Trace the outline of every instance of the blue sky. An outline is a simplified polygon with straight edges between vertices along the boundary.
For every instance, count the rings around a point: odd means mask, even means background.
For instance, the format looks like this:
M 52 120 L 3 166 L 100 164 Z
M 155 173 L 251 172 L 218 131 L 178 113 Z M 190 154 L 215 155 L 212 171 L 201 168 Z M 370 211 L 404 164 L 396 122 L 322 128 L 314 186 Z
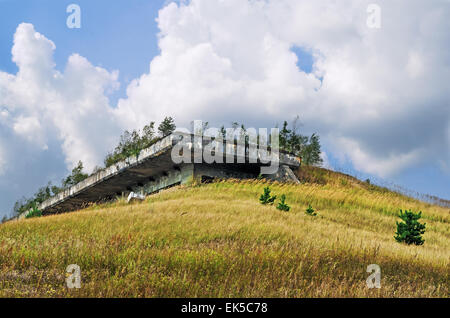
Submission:
M 445 63 L 449 61 L 442 39 L 450 39 L 445 24 L 449 14 L 448 9 L 422 4 L 413 7 L 417 12 L 415 17 L 396 16 L 405 8 L 382 1 L 386 18 L 384 28 L 378 34 L 364 29 L 365 7 L 353 15 L 362 17 L 352 21 L 332 22 L 318 27 L 321 17 L 302 16 L 302 12 L 316 12 L 315 5 L 304 1 L 294 2 L 292 10 L 275 10 L 232 1 L 227 4 L 199 0 L 190 5 L 169 5 L 170 1 L 154 0 L 108 1 L 100 0 L 58 1 L 0 0 L 0 72 L 15 75 L 19 68 L 12 60 L 13 37 L 21 23 L 29 23 L 38 32 L 54 43 L 53 59 L 56 71 L 64 74 L 70 55 L 77 53 L 89 62 L 95 75 L 99 66 L 110 75 L 119 70 L 118 80 L 101 78 L 108 84 L 120 83 L 120 88 L 111 92 L 102 92 L 110 101 L 104 108 L 91 110 L 107 123 L 97 129 L 107 139 L 113 131 L 118 137 L 123 129 L 142 126 L 142 122 L 161 119 L 170 105 L 176 105 L 174 117 L 182 124 L 201 116 L 213 123 L 228 123 L 236 119 L 257 126 L 269 126 L 301 114 L 305 133 L 320 132 L 328 164 L 332 167 L 387 184 L 394 183 L 409 189 L 450 199 L 449 143 L 444 134 L 450 134 L 448 94 L 440 85 L 448 76 L 435 61 Z M 0 214 L 9 213 L 14 202 L 22 196 L 30 196 L 40 186 L 51 180 L 56 183 L 67 174 L 77 155 L 96 165 L 114 141 L 102 148 L 83 135 L 84 126 L 78 122 L 68 131 L 49 120 L 47 115 L 39 119 L 39 133 L 20 121 L 37 116 L 32 109 L 3 102 L 0 95 L 0 111 L 5 108 L 11 121 L 0 122 L 0 146 L 6 154 L 4 173 L 0 168 Z M 412 22 L 407 19 L 423 19 L 427 23 L 426 10 L 442 10 L 442 16 L 433 26 L 440 31 L 434 43 L 425 33 L 422 38 L 402 26 Z M 82 29 L 68 29 L 66 8 L 71 2 L 81 6 Z M 432 118 L 447 118 L 440 127 L 421 127 L 423 115 L 429 113 Z M 397 62 L 396 50 L 411 58 L 403 73 L 393 67 Z M 431 84 L 427 77 L 416 76 L 422 72 L 425 64 L 438 83 L 422 90 L 413 88 Z M 374 53 L 366 47 L 372 41 L 392 45 Z M 43 146 L 38 149 L 26 142 L 39 135 Z M 385 140 L 375 135 L 374 130 L 399 135 Z M 412 129 L 399 133 L 398 126 L 407 123 L 410 113 Z M 418 44 L 413 52 L 408 45 L 415 36 Z M 239 102 L 244 102 L 242 115 L 233 106 Z M 395 112 L 389 113 L 392 104 L 405 104 Z M 273 107 L 279 107 L 284 116 L 273 116 Z M 293 52 L 297 58 L 294 70 L 289 52 Z M 88 76 L 73 85 L 81 89 Z M 376 121 L 381 113 L 389 118 L 389 124 L 384 120 Z M 361 91 L 375 92 L 373 96 L 359 95 Z M 335 14 L 343 14 L 350 9 L 342 7 Z M 4 101 L 22 99 L 13 94 Z M 138 79 L 127 96 L 126 88 Z M 372 66 L 365 62 L 375 60 L 381 64 Z M 117 114 L 109 115 L 108 107 L 117 110 Z M 389 77 L 390 87 L 383 86 L 390 71 Z M 410 99 L 407 93 L 407 85 L 414 94 Z M 31 134 L 18 137 L 17 131 Z M 435 55 L 427 56 L 422 47 Z M 378 100 L 385 104 L 379 106 L 372 102 Z M 158 43 L 160 29 L 163 41 Z M 244 97 L 254 90 L 256 95 Z M 312 57 L 313 48 L 319 55 Z M 160 13 L 160 25 L 155 21 Z M 155 68 L 149 70 L 153 59 Z M 327 109 L 331 115 L 324 119 Z M 99 153 L 86 154 L 93 149 Z M 355 49 L 346 51 L 353 44 Z M 68 139 L 72 131 L 75 137 Z
M 28 22 L 33 24 L 37 30 L 55 43 L 57 47 L 54 56 L 57 69 L 62 69 L 65 65 L 69 56 L 75 52 L 88 58 L 95 65 L 101 66 L 109 70 L 120 69 L 121 90 L 111 97 L 115 99 L 125 96 L 126 84 L 132 79 L 136 78 L 148 69 L 151 58 L 158 54 L 157 37 L 158 29 L 155 20 L 159 10 L 166 2 L 162 0 L 107 1 L 103 0 L 60 1 L 44 0 L 40 1 L 30 0 L 0 0 L 0 6 L 2 18 L 0 22 L 0 69 L 12 73 L 17 72 L 17 67 L 11 60 L 11 51 L 13 36 L 18 25 L 23 22 Z M 66 11 L 67 6 L 73 3 L 78 4 L 82 10 L 82 29 L 69 29 L 66 25 L 66 20 L 69 15 Z

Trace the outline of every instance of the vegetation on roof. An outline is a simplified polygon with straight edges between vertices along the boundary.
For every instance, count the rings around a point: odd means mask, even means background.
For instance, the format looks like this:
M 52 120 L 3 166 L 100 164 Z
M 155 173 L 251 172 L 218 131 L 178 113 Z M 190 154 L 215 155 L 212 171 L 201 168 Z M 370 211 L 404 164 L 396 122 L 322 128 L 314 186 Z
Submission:
M 96 167 L 90 175 L 92 175 L 125 159 L 134 156 L 138 156 L 142 150 L 147 148 L 174 132 L 176 127 L 173 117 L 165 117 L 158 127 L 157 132 L 155 130 L 155 122 L 151 122 L 144 126 L 142 130 L 137 129 L 130 132 L 127 129 L 120 137 L 120 141 L 113 151 L 107 154 L 104 160 L 104 167 Z M 321 150 L 318 136 L 314 134 L 309 138 L 298 133 L 298 116 L 292 123 L 293 128 L 289 130 L 287 121 L 284 122 L 283 128 L 280 132 L 280 148 L 299 156 L 305 157 L 304 164 L 311 165 L 316 165 L 321 164 L 322 160 L 320 156 Z M 74 167 L 71 174 L 62 180 L 61 186 L 54 185 L 50 182 L 45 186 L 38 189 L 36 193 L 29 198 L 24 197 L 15 203 L 13 211 L 14 216 L 17 216 L 32 209 L 34 205 L 39 206 L 42 202 L 80 182 L 89 177 L 84 171 L 83 163 L 79 161 L 76 167 Z M 237 122 L 232 122 L 232 128 L 242 128 L 245 133 L 244 125 Z M 225 131 L 224 125 L 220 131 L 223 135 Z M 203 129 L 207 129 L 208 123 L 205 123 Z

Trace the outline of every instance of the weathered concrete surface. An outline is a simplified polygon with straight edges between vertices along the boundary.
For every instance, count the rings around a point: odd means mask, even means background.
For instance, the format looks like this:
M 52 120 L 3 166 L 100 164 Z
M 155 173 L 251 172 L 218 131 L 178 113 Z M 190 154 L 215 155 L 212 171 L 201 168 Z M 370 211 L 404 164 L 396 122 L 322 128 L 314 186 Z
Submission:
M 87 203 L 110 199 L 125 192 L 130 192 L 133 186 L 146 183 L 150 176 L 156 177 L 166 171 L 173 169 L 173 164 L 170 157 L 170 150 L 172 146 L 173 136 L 168 136 L 140 153 L 138 157 L 130 157 L 91 176 L 85 180 L 42 203 L 39 208 L 44 214 L 65 212 L 80 208 L 87 204 Z
M 38 208 L 45 214 L 59 213 L 66 212 L 81 208 L 92 202 L 99 202 L 112 199 L 119 195 L 127 194 L 132 191 L 143 194 L 148 194 L 173 185 L 186 183 L 192 178 L 196 177 L 225 178 L 253 178 L 259 175 L 259 170 L 262 165 L 260 155 L 252 156 L 253 152 L 245 151 L 245 155 L 241 156 L 236 154 L 236 146 L 223 147 L 223 155 L 234 157 L 235 162 L 247 162 L 245 163 L 226 164 L 188 163 L 174 164 L 171 157 L 171 149 L 188 134 L 177 133 L 166 137 L 144 150 L 136 157 L 131 157 L 93 175 L 76 185 L 43 202 Z M 280 165 L 287 167 L 299 167 L 300 159 L 290 154 L 280 153 L 279 157 Z M 190 150 L 195 146 L 203 149 L 210 141 L 205 138 L 201 144 L 195 144 L 193 137 L 191 142 L 187 142 Z M 192 152 L 192 162 L 194 162 L 193 150 Z
M 285 182 L 293 182 L 299 184 L 300 182 L 297 177 L 288 165 L 280 165 L 280 166 L 277 173 L 267 176 L 268 179 L 270 179 Z
M 145 200 L 145 196 L 141 194 L 133 193 L 135 192 L 130 192 L 130 194 L 129 194 L 127 199 L 127 203 L 138 201 L 142 201 Z
M 133 188 L 133 191 L 146 195 L 156 192 L 163 189 L 171 187 L 176 185 L 185 184 L 189 182 L 193 177 L 194 168 L 194 164 L 182 164 L 171 170 L 165 171 L 162 175 L 151 178 L 152 180 L 142 186 L 137 186 Z

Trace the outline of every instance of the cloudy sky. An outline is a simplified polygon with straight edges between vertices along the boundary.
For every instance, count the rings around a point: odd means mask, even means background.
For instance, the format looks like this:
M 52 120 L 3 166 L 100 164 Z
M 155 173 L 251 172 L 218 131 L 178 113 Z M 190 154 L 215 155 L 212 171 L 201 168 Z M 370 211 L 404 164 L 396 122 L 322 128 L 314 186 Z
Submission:
M 89 170 L 102 163 L 105 154 L 112 149 L 124 129 L 140 128 L 150 121 L 158 122 L 166 115 L 173 116 L 179 126 L 188 127 L 190 120 L 201 119 L 216 125 L 239 121 L 253 127 L 269 127 L 300 115 L 303 134 L 317 132 L 321 136 L 327 165 L 363 176 L 390 182 L 418 191 L 450 199 L 450 1 L 404 1 L 264 0 L 194 0 L 190 1 L 136 0 L 125 1 L 83 0 L 62 1 L 0 0 L 0 215 L 9 214 L 15 201 L 24 195 L 29 196 L 48 181 L 59 182 L 80 159 Z M 66 8 L 71 2 L 80 6 L 81 28 L 68 28 Z

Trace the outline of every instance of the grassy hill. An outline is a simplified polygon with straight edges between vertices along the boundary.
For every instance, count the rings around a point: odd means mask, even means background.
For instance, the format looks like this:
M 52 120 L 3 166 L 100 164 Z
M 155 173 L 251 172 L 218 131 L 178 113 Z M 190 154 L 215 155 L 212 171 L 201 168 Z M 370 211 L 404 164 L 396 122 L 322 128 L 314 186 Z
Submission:
M 450 281 L 449 272 L 450 248 L 450 209 L 421 202 L 357 180 L 348 176 L 317 168 L 302 168 L 297 173 L 306 183 L 299 185 L 274 183 L 258 180 L 240 181 L 232 180 L 203 185 L 179 186 L 151 196 L 144 202 L 129 205 L 123 200 L 113 203 L 95 206 L 73 213 L 9 222 L 0 226 L 0 297 L 249 297 L 448 297 Z M 426 243 L 422 246 L 408 246 L 394 241 L 398 209 L 410 209 L 423 212 L 422 222 L 427 222 Z M 262 206 L 257 199 L 267 184 L 276 195 L 286 194 L 288 203 L 292 208 L 290 212 L 279 211 L 273 206 Z M 65 269 L 70 264 L 79 264 L 82 272 L 82 287 L 78 290 L 67 290 L 65 282 Z M 366 272 L 367 265 L 374 263 L 381 266 L 381 289 L 368 289 L 365 282 L 370 274 Z M 304 212 L 309 203 L 319 212 L 314 218 Z

